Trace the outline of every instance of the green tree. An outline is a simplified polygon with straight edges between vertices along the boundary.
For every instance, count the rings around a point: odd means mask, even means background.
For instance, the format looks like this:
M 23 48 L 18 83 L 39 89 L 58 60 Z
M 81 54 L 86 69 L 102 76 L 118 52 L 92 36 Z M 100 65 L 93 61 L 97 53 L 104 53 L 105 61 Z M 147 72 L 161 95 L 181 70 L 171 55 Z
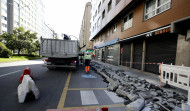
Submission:
M 58 39 L 58 36 L 55 36 L 55 39 Z
M 31 54 L 34 50 L 35 52 L 35 42 L 37 38 L 37 33 L 31 33 L 29 30 L 25 31 L 26 30 L 22 27 L 18 27 L 20 28 L 17 28 L 13 30 L 13 34 L 9 34 L 5 33 L 0 36 L 0 41 L 4 41 L 4 43 L 7 47 L 8 48 L 12 50 L 13 50 L 17 49 L 18 51 L 18 55 L 20 55 L 21 50 L 25 49 L 26 51 L 27 49 L 28 54 Z
M 4 44 L 0 42 L 0 57 L 7 58 L 9 58 L 12 54 L 12 53 Z
M 14 48 L 18 49 L 18 55 L 20 55 L 20 53 L 21 49 L 25 48 L 24 45 L 25 47 L 25 43 L 27 39 L 28 38 L 24 35 L 25 31 L 23 27 L 20 27 L 13 30 L 13 35 L 15 38 L 16 47 Z
M 14 34 L 11 34 L 3 33 L 0 37 L 2 41 L 2 43 L 3 41 L 7 48 L 8 48 L 13 51 L 14 50 L 16 49 L 16 44 L 15 40 L 16 40 L 15 36 L 12 35 Z
M 31 33 L 28 29 L 24 34 L 25 37 L 26 35 L 27 39 L 24 44 L 24 48 L 26 48 L 28 53 L 28 54 L 32 54 L 30 53 L 35 52 L 36 46 L 35 45 L 35 41 L 37 38 L 37 33 Z
M 31 33 L 29 30 L 25 31 L 23 27 L 18 27 L 20 28 L 15 28 L 17 29 L 13 30 L 13 34 L 16 38 L 16 40 L 15 40 L 17 45 L 16 47 L 18 50 L 18 56 L 20 53 L 21 49 L 27 49 L 28 54 L 32 53 L 32 50 L 33 52 L 35 45 L 34 47 L 34 42 L 37 38 L 37 33 Z

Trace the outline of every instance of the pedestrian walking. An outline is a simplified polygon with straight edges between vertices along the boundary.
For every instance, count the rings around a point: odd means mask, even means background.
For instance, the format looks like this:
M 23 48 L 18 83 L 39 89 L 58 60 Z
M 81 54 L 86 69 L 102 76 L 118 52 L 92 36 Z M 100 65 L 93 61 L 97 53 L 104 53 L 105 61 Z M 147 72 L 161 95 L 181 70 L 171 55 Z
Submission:
M 88 73 L 90 69 L 90 62 L 92 58 L 90 57 L 92 56 L 88 54 L 90 53 L 86 53 L 85 57 L 84 55 L 85 65 L 85 72 Z
M 83 60 L 84 62 L 83 57 L 84 59 L 84 54 L 82 53 L 80 54 L 79 55 L 80 65 L 83 65 Z

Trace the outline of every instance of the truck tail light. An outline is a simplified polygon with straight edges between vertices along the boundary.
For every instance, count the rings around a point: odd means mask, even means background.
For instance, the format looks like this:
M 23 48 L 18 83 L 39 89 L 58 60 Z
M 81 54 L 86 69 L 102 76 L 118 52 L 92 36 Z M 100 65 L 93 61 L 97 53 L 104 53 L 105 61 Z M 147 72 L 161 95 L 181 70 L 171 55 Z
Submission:
M 48 62 L 49 60 L 48 59 L 44 59 L 44 61 Z
M 76 63 L 76 61 L 71 61 L 72 63 Z

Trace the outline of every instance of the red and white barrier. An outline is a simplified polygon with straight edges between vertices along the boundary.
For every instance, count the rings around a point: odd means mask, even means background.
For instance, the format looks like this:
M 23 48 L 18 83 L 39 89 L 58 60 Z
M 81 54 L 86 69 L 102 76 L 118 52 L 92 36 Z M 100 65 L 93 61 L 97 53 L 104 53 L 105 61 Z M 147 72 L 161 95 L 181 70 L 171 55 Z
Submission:
M 32 74 L 30 69 L 28 66 L 24 71 L 20 78 L 20 83 L 21 83 L 18 87 L 18 97 L 19 103 L 24 103 L 26 96 L 29 92 L 32 92 L 34 95 L 36 100 L 37 99 L 39 98 L 39 94 L 40 94 L 38 89 L 35 85 L 34 81 L 32 80 L 33 78 L 33 74 Z
M 160 81 L 167 84 L 183 89 L 188 91 L 188 103 L 190 106 L 190 67 L 180 66 L 173 65 L 161 64 L 159 68 L 160 70 L 159 69 L 160 73 Z
M 161 82 L 166 83 L 172 85 L 176 87 L 178 87 L 185 90 L 189 90 L 190 84 L 190 67 L 179 66 L 173 65 L 161 64 L 159 68 L 160 68 L 161 80 Z
M 20 84 L 22 82 L 24 75 L 29 75 L 33 80 L 33 74 L 31 72 L 30 68 L 29 67 L 25 68 L 25 69 L 23 73 L 20 78 Z
M 32 79 L 29 75 L 24 75 L 22 82 L 18 87 L 18 97 L 19 103 L 24 103 L 26 96 L 29 92 L 32 92 L 34 94 L 35 98 L 36 99 L 40 98 L 39 97 L 40 92 L 39 91 L 35 85 L 34 81 Z

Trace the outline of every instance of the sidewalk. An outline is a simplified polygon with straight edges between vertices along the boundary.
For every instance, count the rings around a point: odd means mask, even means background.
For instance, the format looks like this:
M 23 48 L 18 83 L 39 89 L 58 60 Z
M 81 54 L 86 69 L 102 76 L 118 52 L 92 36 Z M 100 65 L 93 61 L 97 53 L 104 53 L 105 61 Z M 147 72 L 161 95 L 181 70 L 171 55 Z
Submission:
M 129 72 L 127 73 L 131 75 L 130 76 L 134 77 L 138 77 L 138 78 L 143 80 L 144 79 L 149 82 L 156 85 L 160 86 L 160 80 L 159 75 L 157 75 L 153 73 L 146 72 L 142 72 L 139 70 L 135 69 L 127 68 L 124 66 L 116 66 L 111 64 L 105 63 L 98 61 L 92 60 L 99 63 L 100 64 L 108 66 L 117 70 L 124 70 L 125 72 Z M 173 86 L 170 87 L 172 88 L 163 88 L 166 90 L 171 90 L 182 94 L 187 97 L 188 93 L 187 91 L 179 88 L 177 88 Z M 161 84 L 164 85 L 164 83 Z

